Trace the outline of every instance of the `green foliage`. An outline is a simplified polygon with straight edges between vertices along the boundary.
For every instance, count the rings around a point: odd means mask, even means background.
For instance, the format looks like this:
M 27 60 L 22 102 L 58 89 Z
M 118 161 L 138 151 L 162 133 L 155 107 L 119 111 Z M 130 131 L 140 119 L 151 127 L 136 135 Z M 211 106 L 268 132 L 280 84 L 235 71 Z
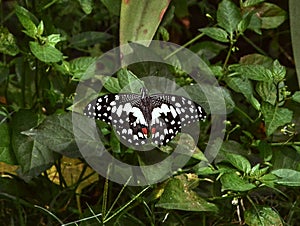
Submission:
M 291 28 L 287 20 L 287 1 L 278 1 L 274 4 L 264 0 L 249 0 L 241 1 L 223 0 L 216 3 L 209 1 L 175 1 L 106 0 L 96 1 L 88 0 L 68 1 L 4 1 L 1 8 L 0 43 L 0 170 L 0 221 L 4 225 L 53 225 L 59 223 L 73 222 L 77 224 L 156 225 L 231 225 L 235 223 L 251 225 L 296 225 L 299 220 L 300 159 L 299 118 L 300 91 L 293 66 L 299 64 L 298 43 L 296 13 L 290 5 Z M 216 140 L 211 149 L 222 147 L 212 163 L 208 162 L 206 154 L 201 152 L 207 145 L 214 115 L 201 125 L 201 132 L 197 145 L 189 134 L 182 134 L 182 139 L 175 138 L 165 147 L 157 148 L 150 153 L 140 154 L 120 143 L 110 126 L 102 122 L 96 122 L 104 145 L 116 159 L 134 165 L 147 165 L 156 154 L 165 159 L 177 147 L 181 150 L 193 152 L 190 159 L 183 168 L 176 171 L 167 165 L 173 176 L 161 183 L 143 188 L 122 186 L 98 176 L 96 180 L 91 180 L 95 174 L 88 166 L 77 147 L 74 130 L 86 128 L 79 119 L 76 125 L 72 124 L 72 110 L 83 109 L 88 101 L 100 93 L 94 93 L 78 103 L 73 103 L 78 82 L 91 79 L 91 67 L 102 54 L 120 44 L 140 40 L 150 40 L 154 38 L 177 43 L 191 50 L 205 61 L 222 87 L 218 88 L 203 85 L 202 89 L 211 95 L 212 103 L 208 103 L 203 93 L 197 92 L 198 88 L 194 80 L 181 70 L 179 58 L 176 67 L 149 62 L 131 65 L 118 71 L 111 77 L 100 74 L 96 76 L 103 86 L 101 93 L 138 92 L 145 85 L 141 78 L 148 75 L 168 78 L 174 81 L 209 112 L 219 112 L 222 107 L 218 105 L 220 98 L 224 97 L 227 115 L 225 134 L 224 140 Z M 92 151 L 100 149 L 100 144 L 94 141 L 94 131 L 83 131 L 90 139 L 77 138 Z M 78 177 L 73 177 L 71 160 L 76 158 L 81 162 L 74 167 L 80 172 Z M 155 172 L 143 170 L 142 174 L 146 177 L 156 178 L 161 176 Z M 299 8 L 299 1 L 290 1 L 292 5 Z M 113 60 L 97 67 L 116 64 Z M 289 30 L 294 38 L 292 45 L 289 37 Z M 18 166 L 17 172 L 12 171 L 11 166 Z

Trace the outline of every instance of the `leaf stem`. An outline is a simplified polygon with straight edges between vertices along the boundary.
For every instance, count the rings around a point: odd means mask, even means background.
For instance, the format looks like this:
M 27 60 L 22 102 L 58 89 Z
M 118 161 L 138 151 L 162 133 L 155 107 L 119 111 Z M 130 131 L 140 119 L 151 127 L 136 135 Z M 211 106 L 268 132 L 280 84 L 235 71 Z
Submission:
M 245 117 L 252 123 L 256 122 L 254 121 L 256 120 L 254 120 L 245 112 L 241 109 L 239 107 L 235 106 L 234 108 Z
M 177 49 L 173 52 L 164 58 L 164 60 L 165 60 L 171 57 L 183 49 L 197 40 L 204 36 L 204 33 L 202 33 L 198 35 L 197 36 L 186 43 L 179 48 Z
M 123 206 L 113 214 L 109 217 L 103 221 L 103 225 L 104 224 L 113 218 L 121 212 L 126 208 L 134 201 L 140 196 L 147 190 L 150 188 L 150 185 L 145 188 L 138 194 L 126 204 Z
M 246 42 L 247 42 L 256 50 L 261 54 L 267 56 L 269 55 L 265 52 L 265 51 L 260 48 L 252 41 L 244 35 L 242 35 L 242 36 Z

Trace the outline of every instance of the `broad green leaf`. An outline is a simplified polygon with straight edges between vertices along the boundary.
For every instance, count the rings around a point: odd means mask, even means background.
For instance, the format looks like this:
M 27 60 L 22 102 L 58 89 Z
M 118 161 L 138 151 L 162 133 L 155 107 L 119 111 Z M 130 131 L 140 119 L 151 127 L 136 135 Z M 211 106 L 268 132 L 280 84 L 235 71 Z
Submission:
M 37 29 L 36 24 L 38 23 L 37 20 L 33 14 L 32 14 L 26 9 L 20 6 L 16 6 L 15 11 L 18 18 L 22 25 L 26 30 L 27 31 L 24 31 L 27 35 L 33 38 L 37 35 Z
M 105 42 L 112 37 L 110 34 L 104 32 L 88 31 L 87 32 L 83 32 L 78 34 L 71 37 L 70 42 L 71 47 L 79 48 L 83 48 L 91 46 L 97 44 L 101 44 Z
M 231 153 L 227 152 L 223 152 L 223 154 L 225 157 L 225 161 L 230 163 L 231 164 L 239 170 L 247 174 L 251 171 L 251 165 L 249 161 L 244 157 L 241 155 Z
M 268 69 L 261 65 L 232 65 L 230 69 L 233 70 L 246 77 L 249 79 L 259 81 L 269 81 L 271 78 L 272 80 L 272 72 Z
M 283 223 L 279 214 L 272 209 L 271 207 L 263 206 L 256 206 L 249 209 L 248 208 L 245 212 L 245 222 L 247 225 L 256 226 L 281 226 L 284 224 Z
M 73 158 L 77 157 L 81 157 L 81 155 L 78 151 L 78 148 L 76 144 L 73 132 L 72 116 L 71 112 L 60 115 L 52 115 L 46 118 L 35 130 L 34 141 L 41 143 L 44 147 L 49 149 L 53 151 Z
M 266 162 L 270 161 L 272 158 L 272 149 L 270 145 L 265 141 L 264 140 L 260 140 L 258 144 L 258 145 L 257 149 L 258 147 L 260 157 Z
M 61 36 L 60 38 L 60 34 L 52 34 L 48 36 L 47 39 L 47 44 L 51 45 L 51 46 L 55 47 L 55 46 L 58 42 L 62 41 Z
M 0 135 L 1 139 L 0 146 L 0 162 L 5 162 L 5 163 L 13 165 L 17 164 L 15 157 L 11 148 L 10 141 L 10 133 L 8 125 L 5 123 L 1 123 L 0 126 Z
M 79 4 L 80 2 L 81 7 L 85 14 L 90 14 L 92 12 L 93 8 L 93 0 L 78 0 Z
M 236 92 L 241 93 L 242 93 L 255 109 L 258 110 L 260 109 L 260 104 L 253 94 L 253 90 L 251 81 L 244 77 L 227 77 L 226 80 L 227 85 Z
M 185 0 L 173 0 L 172 2 L 175 7 L 175 15 L 179 18 L 181 18 L 189 16 L 188 5 L 187 1 Z
M 211 38 L 221 42 L 229 42 L 228 35 L 228 33 L 224 30 L 220 28 L 210 27 L 206 27 L 208 28 L 202 28 L 198 30 L 202 32 Z
M 299 187 L 300 185 L 300 172 L 295 170 L 289 169 L 279 169 L 277 170 L 273 170 L 271 173 L 274 175 L 278 177 L 278 178 L 275 182 L 278 184 L 288 186 L 295 186 Z
M 227 85 L 236 92 L 241 93 L 248 99 L 253 95 L 253 90 L 251 81 L 248 79 L 244 77 L 229 77 L 225 79 Z
M 77 79 L 81 79 L 83 75 L 85 75 L 86 72 L 89 67 L 94 63 L 95 63 L 96 59 L 97 58 L 91 57 L 78 57 L 80 58 L 75 58 L 75 59 L 70 61 L 69 64 L 69 68 L 70 72 L 73 76 L 73 77 Z
M 221 176 L 220 180 L 222 185 L 222 189 L 223 191 L 227 190 L 234 191 L 248 191 L 255 188 L 256 187 L 254 184 L 250 183 L 245 179 L 244 179 L 235 172 L 231 172 L 233 173 L 226 173 Z
M 273 81 L 271 79 L 270 81 L 262 82 L 258 82 L 256 86 L 256 90 L 258 94 L 259 94 L 263 101 L 270 103 L 270 104 L 275 105 L 277 98 L 277 88 Z
M 170 1 L 152 0 L 153 1 L 143 0 L 129 0 L 131 1 L 125 0 L 127 1 L 122 1 L 121 7 L 120 22 L 120 45 L 129 43 L 127 42 L 132 42 L 140 40 L 151 40 L 153 37 L 169 5 Z
M 259 14 L 258 16 L 255 12 L 254 14 L 252 14 L 249 25 L 248 24 L 248 29 L 252 30 L 257 33 L 257 34 L 262 35 L 262 30 L 261 32 L 262 26 L 262 22 L 259 16 Z
M 259 65 L 263 66 L 267 68 L 271 68 L 273 64 L 273 59 L 264 55 L 256 53 L 252 54 L 249 54 L 244 56 L 240 58 L 240 64 L 245 65 Z
M 15 37 L 9 32 L 7 28 L 0 26 L 0 52 L 4 54 L 8 54 L 9 55 L 14 56 L 19 53 L 19 49 L 16 43 Z
M 239 23 L 237 27 L 237 29 L 239 33 L 243 33 L 248 27 L 250 24 L 251 19 L 253 14 L 253 12 L 250 12 L 246 14 Z
M 267 174 L 266 174 L 262 176 L 259 179 L 258 177 L 259 182 L 260 182 L 269 187 L 274 188 L 275 186 L 275 182 L 277 179 L 278 178 L 274 175 L 270 173 L 269 173 Z
M 63 58 L 63 54 L 59 50 L 54 47 L 50 45 L 44 44 L 46 45 L 40 45 L 39 43 L 31 41 L 29 44 L 30 44 L 30 49 L 34 56 L 38 58 L 40 61 L 48 63 L 54 62 L 58 62 L 62 60 Z
M 269 136 L 274 133 L 277 128 L 291 122 L 292 121 L 293 113 L 292 111 L 286 108 L 280 108 L 277 106 L 272 106 L 271 104 L 264 102 L 262 105 L 262 114 L 263 114 L 266 126 L 266 130 L 267 136 Z
M 263 3 L 257 10 L 257 15 L 260 15 L 260 19 L 262 20 L 262 28 L 265 29 L 273 29 L 279 27 L 287 18 L 287 13 L 282 9 L 278 6 L 274 4 L 270 3 Z
M 190 50 L 194 52 L 202 58 L 209 60 L 219 55 L 222 50 L 226 49 L 226 46 L 222 44 L 212 41 L 203 41 L 201 42 L 196 44 L 190 47 Z M 216 66 L 212 65 L 210 67 L 211 71 L 213 67 L 217 67 L 221 69 L 220 72 L 222 72 L 222 67 L 215 65 Z M 219 73 L 222 75 L 223 75 L 223 73 Z M 215 75 L 214 71 L 212 71 Z
M 106 89 L 111 93 L 118 93 L 122 90 L 121 89 L 118 79 L 114 77 L 108 76 L 106 76 L 105 79 L 104 88 Z
M 142 81 L 135 75 L 132 72 L 125 69 L 122 69 L 118 71 L 117 76 L 119 83 L 120 87 L 121 87 L 123 92 L 139 93 L 140 92 L 140 88 L 144 87 L 143 81 Z
M 244 7 L 248 7 L 256 5 L 261 3 L 265 1 L 266 0 L 247 0 L 243 2 L 242 5 Z
M 292 96 L 292 100 L 296 102 L 300 103 L 300 91 L 296 91 Z
M 102 4 L 105 5 L 105 6 L 112 15 L 118 16 L 120 15 L 121 3 L 122 0 L 101 0 Z
M 226 30 L 227 32 L 232 34 L 237 28 L 237 26 L 240 22 L 242 20 L 241 13 L 239 9 L 232 1 L 228 0 L 223 0 L 219 5 L 217 12 L 217 19 L 218 25 Z
M 12 141 L 12 147 L 18 163 L 22 170 L 22 174 L 32 177 L 34 177 L 38 175 L 45 170 L 55 161 L 54 156 L 52 151 L 44 145 L 45 140 L 34 140 L 32 136 L 36 134 L 34 129 L 38 124 L 38 115 L 33 112 L 29 110 L 21 110 L 12 116 L 11 124 L 12 132 L 11 143 Z M 57 132 L 57 130 L 54 131 Z
M 300 156 L 298 152 L 294 148 L 287 146 L 280 146 L 278 147 L 272 147 L 273 152 L 272 155 L 272 163 L 273 169 L 285 169 L 283 168 L 293 169 L 295 170 L 300 169 Z
M 286 71 L 285 67 L 280 64 L 278 60 L 275 60 L 273 63 L 272 71 L 274 79 L 276 83 L 284 80 L 284 79 L 286 75 Z
M 189 184 L 188 179 L 184 179 L 184 174 L 179 177 L 173 178 L 169 180 L 165 187 L 160 199 L 155 206 L 167 209 L 175 210 L 175 209 L 179 210 L 190 211 L 210 211 L 217 212 L 217 207 L 213 204 L 208 202 L 197 194 L 197 193 L 192 190 Z

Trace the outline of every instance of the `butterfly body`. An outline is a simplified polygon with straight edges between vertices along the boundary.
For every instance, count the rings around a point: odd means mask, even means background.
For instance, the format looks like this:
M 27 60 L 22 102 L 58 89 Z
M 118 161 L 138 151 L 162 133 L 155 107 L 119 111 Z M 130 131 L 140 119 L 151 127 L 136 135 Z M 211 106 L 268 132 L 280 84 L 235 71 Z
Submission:
M 202 107 L 191 100 L 185 97 L 168 94 L 161 94 L 149 95 L 146 88 L 141 88 L 141 95 L 135 94 L 110 94 L 99 97 L 88 104 L 84 110 L 84 115 L 96 119 L 104 121 L 112 125 L 121 139 L 127 144 L 131 146 L 138 146 L 151 142 L 157 145 L 165 145 L 179 132 L 181 132 L 182 127 L 194 122 L 205 119 L 206 115 Z

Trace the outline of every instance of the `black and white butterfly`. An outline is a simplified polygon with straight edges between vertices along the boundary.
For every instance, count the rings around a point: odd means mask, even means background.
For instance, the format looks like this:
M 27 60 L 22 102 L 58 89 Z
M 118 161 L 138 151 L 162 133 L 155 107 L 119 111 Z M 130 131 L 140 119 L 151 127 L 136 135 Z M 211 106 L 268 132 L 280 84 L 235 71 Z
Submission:
M 141 88 L 141 94 L 128 94 L 124 93 L 116 94 L 110 94 L 98 97 L 98 98 L 90 102 L 84 109 L 84 115 L 88 116 L 88 117 L 100 120 L 112 125 L 120 138 L 127 144 L 133 146 L 138 146 L 153 142 L 155 145 L 165 145 L 174 138 L 177 133 L 181 131 L 182 127 L 192 123 L 206 118 L 206 113 L 202 107 L 186 97 L 168 94 L 159 94 L 149 95 L 146 88 Z

